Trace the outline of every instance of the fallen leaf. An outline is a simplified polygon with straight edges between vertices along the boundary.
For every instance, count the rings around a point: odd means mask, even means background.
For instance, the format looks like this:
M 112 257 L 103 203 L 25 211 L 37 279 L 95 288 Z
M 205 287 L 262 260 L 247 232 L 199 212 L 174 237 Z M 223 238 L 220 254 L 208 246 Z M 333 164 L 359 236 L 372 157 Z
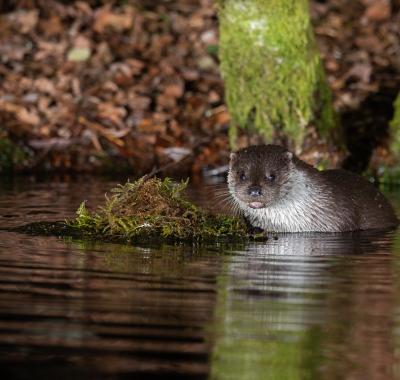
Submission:
M 78 62 L 85 61 L 89 59 L 91 55 L 91 49 L 87 48 L 82 48 L 76 47 L 69 50 L 67 56 L 67 60 L 69 61 Z
M 132 28 L 134 15 L 133 8 L 129 7 L 125 7 L 125 12 L 120 14 L 116 13 L 111 10 L 109 5 L 106 5 L 98 10 L 95 14 L 95 21 L 93 27 L 94 30 L 99 33 L 103 33 L 108 27 L 118 32 L 121 32 L 128 29 Z
M 9 17 L 10 21 L 16 24 L 18 29 L 18 32 L 25 34 L 27 34 L 31 32 L 36 26 L 38 22 L 38 10 L 32 10 L 28 11 L 24 10 L 19 10 L 15 12 L 10 14 Z
M 154 134 L 158 133 L 162 134 L 166 133 L 166 126 L 165 124 L 155 123 L 153 120 L 149 119 L 144 119 L 138 124 L 137 129 L 139 132 L 149 134 Z
M 181 83 L 174 83 L 176 84 L 171 84 L 166 86 L 164 89 L 164 94 L 171 97 L 178 98 L 182 97 L 182 96 L 184 92 L 183 84 Z
M 192 150 L 187 148 L 181 147 L 168 147 L 170 148 L 165 148 L 162 150 L 165 155 L 169 158 L 176 162 L 181 160 L 192 153 Z
M 378 21 L 376 22 L 387 20 L 391 15 L 391 7 L 390 0 L 374 0 L 367 8 L 364 15 L 366 18 L 372 21 Z
M 44 34 L 45 35 L 50 37 L 52 36 L 59 35 L 64 32 L 64 27 L 60 18 L 58 15 L 53 15 L 49 18 L 40 20 L 40 24 L 39 25 L 40 29 Z
M 372 68 L 371 64 L 367 63 L 359 63 L 355 65 L 354 65 L 351 69 L 347 74 L 347 78 L 354 77 L 365 83 L 369 83 L 372 72 Z

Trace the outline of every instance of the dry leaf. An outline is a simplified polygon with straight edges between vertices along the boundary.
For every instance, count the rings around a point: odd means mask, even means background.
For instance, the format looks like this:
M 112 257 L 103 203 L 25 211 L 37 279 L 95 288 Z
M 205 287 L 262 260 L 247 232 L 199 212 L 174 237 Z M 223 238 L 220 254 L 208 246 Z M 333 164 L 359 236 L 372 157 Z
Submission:
M 109 5 L 107 5 L 95 12 L 95 21 L 93 27 L 94 30 L 99 33 L 103 33 L 108 27 L 118 32 L 121 32 L 128 29 L 132 28 L 133 22 L 134 13 L 132 7 L 126 7 L 125 12 L 120 14 L 116 13 L 111 10 Z

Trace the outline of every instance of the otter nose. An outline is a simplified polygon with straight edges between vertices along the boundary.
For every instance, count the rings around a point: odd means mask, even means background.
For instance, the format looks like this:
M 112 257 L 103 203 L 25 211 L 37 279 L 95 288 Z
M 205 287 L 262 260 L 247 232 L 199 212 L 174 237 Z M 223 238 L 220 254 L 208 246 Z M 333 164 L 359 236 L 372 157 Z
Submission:
M 248 193 L 250 196 L 257 197 L 262 195 L 262 190 L 260 186 L 255 185 L 248 187 Z

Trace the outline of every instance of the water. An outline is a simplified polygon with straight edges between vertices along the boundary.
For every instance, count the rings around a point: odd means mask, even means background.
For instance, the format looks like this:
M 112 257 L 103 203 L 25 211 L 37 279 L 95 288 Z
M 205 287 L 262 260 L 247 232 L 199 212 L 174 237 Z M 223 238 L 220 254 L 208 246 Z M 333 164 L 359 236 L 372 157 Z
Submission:
M 46 237 L 35 237 L 2 231 L 0 235 L 0 376 L 5 379 L 176 379 L 400 379 L 400 241 L 398 232 L 379 233 L 285 235 L 264 243 L 245 243 L 233 246 L 212 245 L 201 247 L 184 245 L 172 246 L 137 247 Z M 105 191 L 116 183 L 86 178 L 70 181 L 39 182 L 29 178 L 0 184 L 0 227 L 13 226 L 40 220 L 60 220 L 71 217 L 83 198 L 93 207 L 102 201 Z M 393 193 L 393 201 L 400 199 Z

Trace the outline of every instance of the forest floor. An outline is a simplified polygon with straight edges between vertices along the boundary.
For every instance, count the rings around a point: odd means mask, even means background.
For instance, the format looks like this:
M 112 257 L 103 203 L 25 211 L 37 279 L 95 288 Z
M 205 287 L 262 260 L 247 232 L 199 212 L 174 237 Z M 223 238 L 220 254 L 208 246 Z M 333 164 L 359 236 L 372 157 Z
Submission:
M 0 0 L 0 139 L 8 138 L 20 147 L 23 155 L 17 166 L 18 171 L 73 171 L 80 172 L 127 171 L 139 175 L 158 167 L 165 167 L 166 171 L 197 174 L 208 168 L 226 164 L 229 154 L 227 131 L 230 119 L 223 98 L 223 85 L 218 66 L 218 20 L 213 0 L 146 1 L 141 0 L 113 1 Z M 393 110 L 392 104 L 400 87 L 400 4 L 394 0 L 313 0 L 310 7 L 318 42 L 334 97 L 334 104 L 341 117 L 350 154 L 344 166 L 356 170 L 364 170 L 373 152 L 385 152 L 375 148 L 384 144 Z

